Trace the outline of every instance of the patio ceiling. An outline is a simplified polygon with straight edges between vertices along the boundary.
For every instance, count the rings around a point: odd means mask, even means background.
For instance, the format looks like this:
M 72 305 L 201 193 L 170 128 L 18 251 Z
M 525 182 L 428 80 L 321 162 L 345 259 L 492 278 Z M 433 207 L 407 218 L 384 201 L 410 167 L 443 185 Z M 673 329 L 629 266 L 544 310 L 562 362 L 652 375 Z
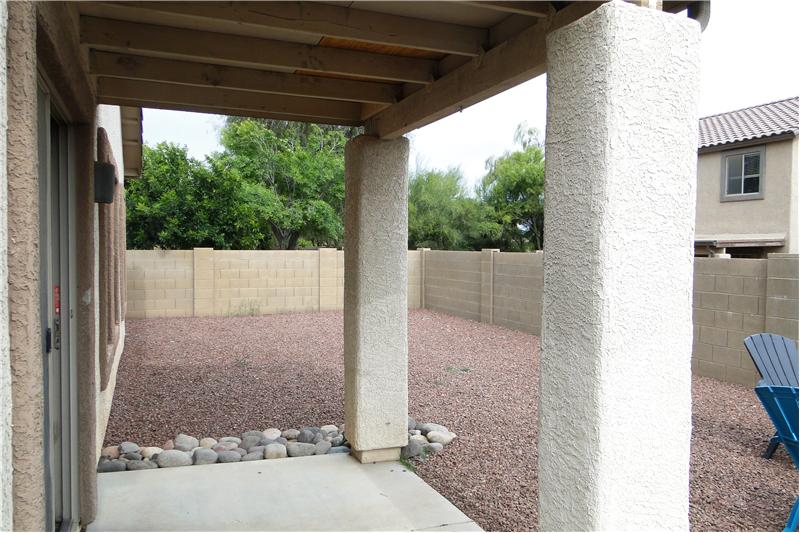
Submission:
M 81 42 L 85 48 L 99 103 L 226 114 L 367 127 L 367 132 L 386 138 L 396 137 L 460 110 L 545 72 L 545 37 L 548 32 L 569 23 L 595 9 L 600 2 L 497 1 L 447 2 L 355 2 L 86 2 L 73 5 L 79 18 Z M 678 12 L 688 2 L 665 2 L 665 9 Z

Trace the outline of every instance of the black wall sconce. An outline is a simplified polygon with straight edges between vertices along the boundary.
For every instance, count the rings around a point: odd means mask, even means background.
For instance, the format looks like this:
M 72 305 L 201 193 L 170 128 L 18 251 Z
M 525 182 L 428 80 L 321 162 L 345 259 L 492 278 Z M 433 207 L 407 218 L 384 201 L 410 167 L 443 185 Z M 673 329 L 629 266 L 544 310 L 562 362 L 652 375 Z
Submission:
M 113 164 L 97 161 L 94 164 L 94 180 L 95 202 L 109 204 L 113 202 L 116 184 L 116 170 Z

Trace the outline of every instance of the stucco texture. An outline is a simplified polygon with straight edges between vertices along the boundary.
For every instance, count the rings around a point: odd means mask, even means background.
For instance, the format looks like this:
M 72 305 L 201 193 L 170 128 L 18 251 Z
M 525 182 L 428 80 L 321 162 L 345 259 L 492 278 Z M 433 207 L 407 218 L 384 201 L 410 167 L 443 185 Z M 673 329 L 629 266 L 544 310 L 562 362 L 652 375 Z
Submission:
M 401 447 L 407 444 L 408 388 L 407 383 L 407 171 L 409 144 L 405 137 L 389 141 L 363 135 L 348 141 L 345 152 L 346 179 L 345 217 L 344 344 L 345 366 L 345 414 L 348 438 L 357 452 Z
M 798 137 L 792 139 L 770 142 L 752 147 L 755 151 L 760 147 L 764 148 L 764 164 L 761 182 L 763 198 L 739 201 L 721 201 L 723 168 L 725 156 L 731 151 L 718 151 L 702 153 L 698 155 L 696 233 L 702 235 L 725 234 L 767 234 L 786 233 L 785 247 L 769 250 L 775 252 L 797 253 L 797 197 L 798 193 L 797 156 Z M 732 149 L 741 150 L 735 144 Z
M 699 67 L 699 24 L 687 18 L 614 1 L 548 36 L 548 90 L 543 325 L 541 372 L 539 463 L 540 525 L 541 530 L 689 529 L 690 360 L 692 341 L 691 303 Z
M 7 66 L 8 86 L 8 136 L 7 140 L 8 174 L 8 268 L 9 324 L 12 380 L 13 426 L 13 497 L 14 501 L 13 530 L 42 530 L 45 525 L 44 476 L 44 455 L 30 452 L 43 449 L 42 342 L 39 314 L 39 237 L 37 123 L 36 25 L 35 8 L 31 3 L 13 2 L 8 5 Z
M 0 531 L 9 531 L 12 527 L 12 512 L 13 508 L 12 491 L 12 403 L 11 370 L 8 327 L 8 309 L 7 228 L 6 220 L 7 207 L 6 146 L 7 116 L 6 107 L 6 68 L 1 68 L 0 73 Z M 0 0 L 0 65 L 6 66 L 7 5 L 5 0 Z

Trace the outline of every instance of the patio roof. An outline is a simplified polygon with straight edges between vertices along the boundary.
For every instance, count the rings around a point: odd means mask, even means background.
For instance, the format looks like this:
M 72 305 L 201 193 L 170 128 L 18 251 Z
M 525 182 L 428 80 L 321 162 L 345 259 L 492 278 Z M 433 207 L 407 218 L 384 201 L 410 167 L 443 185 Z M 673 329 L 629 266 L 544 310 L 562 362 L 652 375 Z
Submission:
M 488 2 L 343 2 L 85 2 L 73 5 L 99 103 L 226 114 L 366 127 L 368 133 L 385 138 L 397 137 L 485 99 L 545 72 L 545 34 L 593 11 L 601 2 Z M 664 10 L 675 12 L 685 8 L 689 2 L 664 2 Z

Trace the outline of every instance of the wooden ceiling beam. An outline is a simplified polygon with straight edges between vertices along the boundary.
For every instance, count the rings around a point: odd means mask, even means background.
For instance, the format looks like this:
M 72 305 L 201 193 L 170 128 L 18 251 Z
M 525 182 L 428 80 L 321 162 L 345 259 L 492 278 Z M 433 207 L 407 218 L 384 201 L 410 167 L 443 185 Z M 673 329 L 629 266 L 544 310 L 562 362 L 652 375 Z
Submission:
M 496 11 L 499 11 L 511 14 L 518 14 L 532 17 L 545 18 L 551 14 L 552 8 L 549 1 L 523 1 L 477 0 L 464 2 L 471 5 Z
M 186 61 L 150 57 L 92 50 L 90 54 L 90 73 L 99 76 L 177 83 L 188 85 L 244 90 L 257 92 L 383 104 L 391 104 L 397 101 L 401 86 L 374 82 L 349 80 L 225 66 Z
M 375 12 L 355 8 L 311 2 L 278 1 L 254 2 L 174 2 L 131 2 L 94 4 L 90 9 L 110 18 L 126 18 L 133 20 L 143 17 L 157 17 L 159 24 L 183 26 L 212 23 L 220 32 L 236 34 L 244 31 L 255 34 L 264 29 L 318 37 L 323 36 L 387 45 L 401 46 L 450 54 L 476 56 L 480 54 L 488 36 L 487 29 Z
M 402 82 L 429 83 L 433 82 L 436 65 L 435 60 L 395 56 L 367 52 L 293 43 L 247 36 L 235 35 L 83 16 L 81 20 L 81 43 L 95 49 L 227 65 L 265 69 L 296 69 Z
M 97 81 L 98 103 L 115 104 L 121 101 L 130 106 L 153 107 L 157 104 L 226 110 L 239 110 L 241 115 L 256 114 L 277 114 L 302 118 L 294 119 L 313 122 L 313 119 L 325 118 L 336 123 L 361 123 L 361 104 L 358 103 L 269 94 L 210 87 L 199 87 L 157 82 L 100 77 Z
M 522 32 L 487 52 L 482 58 L 475 58 L 422 89 L 411 94 L 402 100 L 371 117 L 365 124 L 368 133 L 384 138 L 394 138 L 447 116 L 546 72 L 546 47 L 545 40 L 547 33 L 572 22 L 594 10 L 602 2 L 576 2 Z

